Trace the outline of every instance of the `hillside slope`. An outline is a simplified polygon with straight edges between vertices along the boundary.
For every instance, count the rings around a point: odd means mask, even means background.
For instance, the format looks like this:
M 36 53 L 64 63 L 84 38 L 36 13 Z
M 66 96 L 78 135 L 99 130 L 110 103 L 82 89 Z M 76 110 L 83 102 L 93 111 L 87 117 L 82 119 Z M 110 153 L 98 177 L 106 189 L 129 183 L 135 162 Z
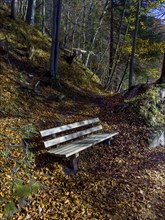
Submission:
M 89 97 L 96 96 L 100 94 L 105 95 L 99 83 L 99 80 L 88 68 L 84 67 L 80 60 L 76 60 L 71 64 L 67 63 L 64 58 L 65 52 L 60 50 L 58 81 L 53 81 L 49 75 L 49 65 L 50 47 L 51 43 L 49 38 L 47 36 L 43 36 L 38 30 L 20 21 L 16 22 L 10 19 L 6 9 L 0 10 L 0 39 L 1 43 L 0 50 L 0 82 L 1 86 L 0 95 L 0 101 L 1 105 L 0 110 L 0 115 L 3 117 L 14 117 L 19 118 L 19 122 L 23 125 L 32 123 L 35 127 L 37 120 L 41 121 L 45 121 L 46 127 L 51 126 L 49 122 L 54 124 L 61 123 L 65 123 L 68 118 L 61 116 L 61 106 L 64 110 L 64 115 L 66 106 L 70 111 L 74 110 L 73 106 L 75 102 L 89 96 Z M 32 45 L 34 48 L 34 52 L 33 59 L 29 59 L 27 52 Z

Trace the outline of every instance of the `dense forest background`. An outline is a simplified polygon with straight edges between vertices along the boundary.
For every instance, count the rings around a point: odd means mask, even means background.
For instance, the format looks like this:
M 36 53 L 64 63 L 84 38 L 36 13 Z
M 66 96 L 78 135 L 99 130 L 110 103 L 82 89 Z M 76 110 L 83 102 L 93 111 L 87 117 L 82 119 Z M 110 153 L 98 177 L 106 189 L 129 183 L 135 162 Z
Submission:
M 68 0 L 63 1 L 59 0 L 53 1 L 40 0 L 20 1 L 14 0 L 8 2 L 11 6 L 11 17 L 15 19 L 20 18 L 29 24 L 34 25 L 45 34 L 52 36 L 52 42 L 50 72 L 53 77 L 57 76 L 58 51 L 59 47 L 64 50 L 69 50 L 70 61 L 76 56 L 81 58 L 85 66 L 88 66 L 93 72 L 99 76 L 100 82 L 106 90 L 119 91 L 140 83 L 146 83 L 158 79 L 161 71 L 164 51 L 164 13 L 165 5 L 162 0 L 157 1 L 137 0 L 92 0 L 88 1 Z

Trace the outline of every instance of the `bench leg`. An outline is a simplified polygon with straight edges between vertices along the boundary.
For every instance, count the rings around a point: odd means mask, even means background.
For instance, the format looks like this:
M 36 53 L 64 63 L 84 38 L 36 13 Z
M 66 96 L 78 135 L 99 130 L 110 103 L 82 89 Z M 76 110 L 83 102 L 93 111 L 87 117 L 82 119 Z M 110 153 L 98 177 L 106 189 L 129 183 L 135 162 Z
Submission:
M 104 142 L 109 146 L 111 144 L 112 138 L 108 139 Z
M 71 155 L 70 162 L 71 167 L 75 173 L 76 173 L 78 169 L 77 160 L 77 159 L 79 155 L 80 154 L 76 154 L 72 156 Z

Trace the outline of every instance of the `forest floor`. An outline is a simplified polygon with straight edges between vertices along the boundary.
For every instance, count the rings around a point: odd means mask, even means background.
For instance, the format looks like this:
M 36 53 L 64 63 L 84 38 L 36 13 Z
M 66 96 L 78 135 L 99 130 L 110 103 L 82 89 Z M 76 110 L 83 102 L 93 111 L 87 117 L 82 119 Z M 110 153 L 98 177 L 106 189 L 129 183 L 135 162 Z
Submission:
M 77 220 L 81 219 L 86 220 L 109 220 L 142 219 L 161 220 L 165 219 L 165 148 L 161 147 L 149 149 L 147 140 L 149 135 L 154 129 L 148 126 L 143 119 L 132 110 L 129 113 L 126 111 L 115 112 L 116 108 L 123 103 L 124 99 L 120 94 L 114 95 L 104 94 L 98 87 L 98 91 L 80 87 L 77 83 L 82 83 L 80 78 L 76 74 L 77 86 L 66 79 L 60 82 L 59 89 L 53 88 L 49 80 L 44 78 L 36 91 L 34 86 L 46 70 L 43 66 L 43 62 L 38 59 L 33 63 L 21 57 L 17 57 L 12 53 L 6 54 L 5 50 L 1 48 L 0 66 L 1 70 L 0 75 L 0 181 L 1 188 L 0 195 L 0 218 L 17 220 L 26 219 L 37 219 Z M 119 135 L 115 137 L 111 145 L 100 144 L 82 152 L 78 159 L 78 172 L 75 174 L 68 173 L 67 164 L 68 160 L 62 160 L 47 154 L 43 146 L 39 131 L 49 128 L 92 118 L 99 117 L 104 131 L 118 131 Z M 76 70 L 78 64 L 74 63 L 70 66 L 61 59 L 60 71 L 62 71 L 63 64 L 68 69 Z M 27 152 L 22 143 L 22 138 L 29 138 L 28 146 L 29 152 Z M 62 93 L 65 98 L 60 98 Z M 58 100 L 50 99 L 56 97 Z M 94 83 L 92 87 L 97 87 Z
M 8 208 L 14 201 L 15 207 L 19 210 L 12 211 L 17 213 L 11 219 L 93 219 L 105 220 L 116 219 L 164 219 L 165 213 L 165 149 L 160 147 L 153 149 L 148 149 L 147 135 L 151 132 L 152 128 L 146 126 L 144 122 L 134 113 L 128 114 L 124 112 L 114 113 L 114 110 L 123 100 L 120 95 L 112 96 L 98 96 L 86 93 L 83 97 L 75 93 L 69 94 L 65 101 L 58 102 L 54 101 L 50 102 L 45 100 L 44 96 L 32 95 L 32 91 L 19 86 L 19 90 L 20 94 L 15 97 L 16 92 L 14 88 L 18 87 L 13 70 L 0 77 L 5 83 L 1 84 L 1 88 L 5 93 L 8 103 L 3 110 L 1 105 L 0 131 L 1 137 L 1 172 L 1 184 L 2 188 L 1 195 L 4 200 L 1 200 L 1 217 L 3 212 L 7 213 Z M 116 130 L 120 133 L 114 140 L 110 146 L 102 144 L 93 147 L 81 153 L 78 162 L 79 172 L 75 175 L 67 175 L 67 161 L 56 158 L 47 154 L 43 147 L 39 134 L 39 130 L 87 119 L 94 117 L 99 117 L 103 126 L 104 131 Z M 15 188 L 9 184 L 14 180 L 21 179 L 24 185 L 33 180 L 37 181 L 42 185 L 38 192 L 26 197 L 24 206 L 21 204 L 19 196 L 12 194 Z M 29 149 L 33 149 L 33 153 L 32 157 L 28 156 L 28 164 L 24 162 L 24 158 L 25 154 L 22 147 L 15 146 L 21 144 L 22 137 L 28 137 L 31 131 L 31 138 L 29 144 Z M 33 126 L 36 130 L 34 134 Z M 47 86 L 47 90 L 51 89 Z

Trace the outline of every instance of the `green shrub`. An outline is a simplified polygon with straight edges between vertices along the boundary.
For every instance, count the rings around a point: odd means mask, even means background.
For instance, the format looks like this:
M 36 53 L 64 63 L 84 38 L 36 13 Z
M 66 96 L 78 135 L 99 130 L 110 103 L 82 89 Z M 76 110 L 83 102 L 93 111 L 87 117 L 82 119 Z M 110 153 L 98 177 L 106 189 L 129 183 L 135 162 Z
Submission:
M 146 123 L 150 126 L 160 126 L 164 124 L 165 122 L 165 117 L 161 111 L 160 102 L 160 88 L 154 87 L 156 86 L 151 86 L 147 91 L 141 94 L 136 96 L 133 98 L 129 100 L 126 100 L 126 102 L 131 104 L 131 108 L 136 110 L 140 115 L 141 116 L 145 119 Z

